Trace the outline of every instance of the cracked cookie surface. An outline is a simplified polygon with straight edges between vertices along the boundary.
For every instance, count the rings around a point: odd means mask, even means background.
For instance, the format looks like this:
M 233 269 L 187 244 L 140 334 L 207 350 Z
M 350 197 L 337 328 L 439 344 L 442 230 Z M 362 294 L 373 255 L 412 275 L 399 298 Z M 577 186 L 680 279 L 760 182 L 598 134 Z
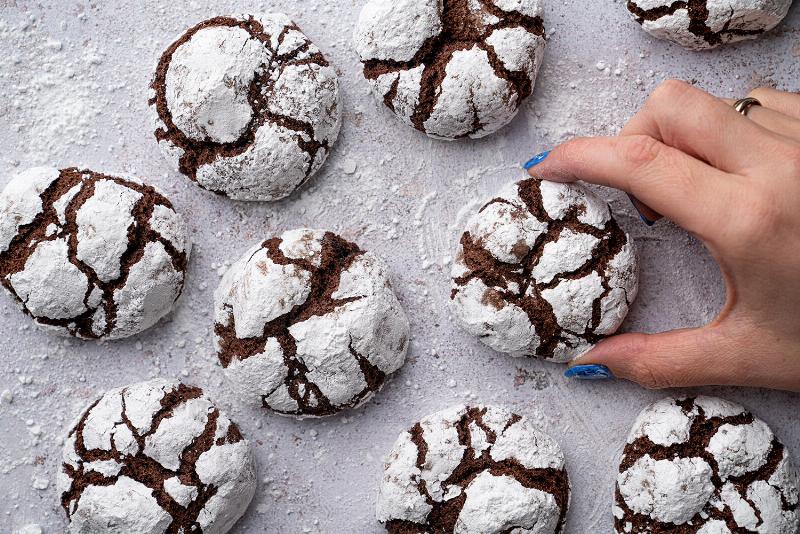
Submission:
M 712 48 L 724 44 L 755 38 L 776 26 L 785 17 L 792 2 L 791 0 L 628 0 L 627 7 L 634 19 L 649 33 L 658 38 L 675 42 L 686 48 L 698 50 Z
M 251 449 L 237 427 L 204 396 L 202 389 L 173 381 L 158 379 L 111 390 L 96 401 L 80 416 L 66 440 L 58 486 L 62 505 L 70 521 L 68 532 L 85 534 L 119 532 L 143 534 L 184 533 L 222 534 L 230 530 L 246 509 L 256 490 L 255 465 Z
M 623 453 L 618 477 L 614 510 L 616 532 L 622 534 L 662 533 L 683 534 L 796 534 L 800 525 L 798 510 L 798 477 L 786 449 L 766 424 L 737 404 L 717 398 L 699 396 L 695 398 L 666 398 L 647 407 L 635 421 Z
M 563 454 L 557 442 L 534 426 L 530 421 L 501 407 L 459 405 L 427 416 L 399 436 L 385 463 L 377 500 L 377 518 L 392 534 L 490 534 L 512 532 L 538 534 L 555 534 L 563 532 L 570 496 L 570 487 Z
M 244 397 L 280 414 L 307 417 L 331 415 L 344 409 L 356 407 L 370 399 L 383 385 L 388 376 L 403 365 L 409 341 L 409 322 L 390 285 L 386 265 L 377 257 L 332 232 L 298 228 L 254 246 L 226 272 L 215 295 L 215 342 L 218 356 L 227 376 Z
M 467 137 L 479 138 L 494 132 L 512 120 L 523 100 L 531 94 L 543 56 L 545 43 L 540 0 L 369 0 L 361 12 L 354 35 L 355 45 L 363 64 L 363 72 L 377 97 L 405 123 L 435 138 L 452 139 Z
M 164 154 L 177 170 L 205 189 L 239 200 L 275 200 L 288 196 L 318 171 L 327 157 L 338 135 L 341 122 L 341 106 L 336 73 L 321 52 L 285 14 L 259 14 L 234 17 L 217 17 L 201 22 L 180 36 L 160 57 L 151 87 L 150 108 L 156 129 L 155 136 Z
M 43 167 L 30 169 L 13 178 L 0 195 L 0 282 L 25 312 L 46 329 L 83 338 L 124 338 L 145 330 L 169 313 L 183 288 L 189 244 L 183 219 L 174 210 L 169 200 L 155 189 L 130 176 L 120 177 L 75 168 L 57 169 Z
M 495 350 L 517 356 L 534 356 L 559 362 L 566 362 L 585 352 L 604 336 L 614 333 L 623 321 L 638 291 L 638 266 L 632 240 L 618 225 L 605 201 L 580 184 L 564 184 L 528 179 L 506 186 L 470 219 L 459 243 L 452 270 L 451 308 L 456 319 L 464 329 Z

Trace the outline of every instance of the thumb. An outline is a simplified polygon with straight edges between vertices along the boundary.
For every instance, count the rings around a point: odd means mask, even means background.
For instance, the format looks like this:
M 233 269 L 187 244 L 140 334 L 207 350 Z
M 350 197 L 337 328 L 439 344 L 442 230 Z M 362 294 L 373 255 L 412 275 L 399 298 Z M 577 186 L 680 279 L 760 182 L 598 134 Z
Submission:
M 737 351 L 729 346 L 729 342 L 714 326 L 705 326 L 700 328 L 675 330 L 657 334 L 631 333 L 614 336 L 601 341 L 589 352 L 570 363 L 566 376 L 579 376 L 586 365 L 601 365 L 606 367 L 617 377 L 633 381 L 649 389 L 706 385 L 723 385 L 746 384 L 746 368 L 734 360 Z

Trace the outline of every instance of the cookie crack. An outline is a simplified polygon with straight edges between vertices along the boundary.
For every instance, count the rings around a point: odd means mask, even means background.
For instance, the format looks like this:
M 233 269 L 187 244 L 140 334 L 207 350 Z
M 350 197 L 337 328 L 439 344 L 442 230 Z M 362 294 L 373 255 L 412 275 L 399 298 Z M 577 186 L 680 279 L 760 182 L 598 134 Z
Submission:
M 460 462 L 450 475 L 441 483 L 441 488 L 448 492 L 454 487 L 461 488 L 458 496 L 442 501 L 434 501 L 427 491 L 425 481 L 420 477 L 416 484 L 418 489 L 432 508 L 424 525 L 407 520 L 391 520 L 386 523 L 386 529 L 391 534 L 403 534 L 428 532 L 441 533 L 453 532 L 460 513 L 466 501 L 466 489 L 477 476 L 487 471 L 494 476 L 508 476 L 527 488 L 540 490 L 552 495 L 560 509 L 560 514 L 555 534 L 562 533 L 565 522 L 569 497 L 569 483 L 566 471 L 549 468 L 541 469 L 527 468 L 514 458 L 510 458 L 499 461 L 492 460 L 491 449 L 498 436 L 482 419 L 488 408 L 469 407 L 454 426 L 458 434 L 459 444 L 465 448 Z M 416 467 L 423 472 L 425 466 L 428 446 L 424 439 L 423 427 L 417 422 L 410 430 L 411 440 L 417 447 Z M 473 445 L 472 424 L 483 431 L 489 446 L 478 455 Z M 515 414 L 505 424 L 503 433 L 522 418 Z
M 641 25 L 645 21 L 654 21 L 666 16 L 670 16 L 682 9 L 687 10 L 690 21 L 688 29 L 690 33 L 705 40 L 710 45 L 722 44 L 724 35 L 735 35 L 744 36 L 761 34 L 761 30 L 730 29 L 734 14 L 733 8 L 731 8 L 730 15 L 723 28 L 719 31 L 713 31 L 707 24 L 709 13 L 706 0 L 683 0 L 674 2 L 668 6 L 660 6 L 649 9 L 643 9 L 634 1 L 628 0 L 627 7 Z
M 359 247 L 330 232 L 326 232 L 321 241 L 320 263 L 318 267 L 308 260 L 287 258 L 280 249 L 281 237 L 275 237 L 261 244 L 271 261 L 279 265 L 295 265 L 311 274 L 309 293 L 304 302 L 296 305 L 288 312 L 267 322 L 260 336 L 242 339 L 236 336 L 235 319 L 229 307 L 228 312 L 229 321 L 227 325 L 215 323 L 215 331 L 220 344 L 218 354 L 222 367 L 228 367 L 234 358 L 241 361 L 263 352 L 268 338 L 276 338 L 281 348 L 287 373 L 282 385 L 287 387 L 289 395 L 298 405 L 298 409 L 291 411 L 278 410 L 270 406 L 266 395 L 262 395 L 262 402 L 265 407 L 286 415 L 311 415 L 318 416 L 329 415 L 339 411 L 322 392 L 318 386 L 306 377 L 310 370 L 298 355 L 296 343 L 290 332 L 291 327 L 312 317 L 328 314 L 349 303 L 359 300 L 360 296 L 337 299 L 332 296 L 339 287 L 341 276 L 363 252 Z M 377 376 L 368 369 L 370 378 Z
M 500 310 L 507 302 L 518 306 L 524 311 L 533 325 L 540 340 L 540 344 L 535 351 L 535 355 L 546 358 L 560 342 L 572 347 L 576 346 L 573 338 L 580 338 L 593 345 L 605 337 L 592 331 L 599 326 L 602 316 L 602 301 L 614 289 L 608 269 L 609 263 L 623 248 L 627 242 L 627 236 L 614 219 L 610 217 L 603 230 L 579 221 L 581 211 L 574 207 L 560 219 L 556 220 L 549 216 L 543 206 L 539 182 L 535 180 L 527 180 L 519 184 L 518 192 L 527 209 L 536 219 L 547 224 L 547 231 L 540 235 L 530 248 L 522 241 L 515 255 L 520 258 L 518 263 L 509 263 L 498 260 L 477 240 L 468 231 L 463 234 L 460 241 L 464 263 L 470 271 L 453 279 L 454 286 L 451 291 L 451 301 L 458 293 L 460 288 L 474 279 L 479 279 L 489 288 L 484 298 Z M 559 325 L 550 304 L 542 295 L 543 290 L 554 288 L 563 281 L 583 278 L 593 272 L 600 277 L 603 290 L 592 302 L 592 316 L 583 333 L 577 333 Z M 549 283 L 534 283 L 532 272 L 542 257 L 545 245 L 556 241 L 565 229 L 580 234 L 588 234 L 600 240 L 593 248 L 591 257 L 580 266 L 570 271 L 558 273 Z M 499 203 L 518 208 L 516 204 L 497 196 L 480 208 L 479 213 L 491 205 Z M 511 284 L 518 288 L 512 292 Z
M 278 48 L 272 49 L 269 34 L 265 33 L 263 25 L 250 15 L 245 21 L 229 17 L 215 17 L 200 23 L 186 31 L 180 38 L 170 45 L 160 58 L 150 87 L 154 93 L 148 104 L 155 107 L 163 126 L 156 129 L 155 136 L 158 141 L 169 141 L 184 152 L 179 159 L 179 171 L 197 183 L 198 169 L 221 158 L 235 157 L 245 152 L 255 143 L 256 133 L 265 122 L 272 121 L 286 128 L 306 134 L 309 140 L 296 136 L 297 145 L 309 155 L 310 162 L 306 171 L 307 176 L 313 166 L 317 152 L 328 147 L 327 141 L 318 141 L 312 125 L 299 120 L 281 116 L 269 110 L 268 106 L 271 89 L 286 67 L 292 65 L 315 64 L 324 67 L 329 65 L 321 52 L 316 52 L 301 60 L 295 59 L 313 45 L 307 38 L 302 45 L 287 53 L 277 54 L 289 30 L 300 31 L 295 23 L 283 27 L 277 38 Z M 252 117 L 236 141 L 221 143 L 207 139 L 200 141 L 189 137 L 175 125 L 166 97 L 166 78 L 174 53 L 203 28 L 220 27 L 238 27 L 248 32 L 252 38 L 258 40 L 269 51 L 271 56 L 268 64 L 263 64 L 255 74 L 249 88 L 247 98 L 252 110 Z M 211 190 L 216 193 L 225 195 L 225 191 Z
M 69 518 L 77 507 L 84 491 L 90 486 L 107 486 L 115 484 L 123 475 L 148 487 L 157 503 L 172 519 L 165 532 L 172 534 L 201 531 L 198 518 L 210 498 L 216 494 L 218 488 L 211 484 L 204 485 L 195 471 L 197 459 L 214 445 L 220 446 L 226 443 L 236 443 L 243 439 L 236 425 L 230 421 L 226 436 L 214 440 L 220 411 L 216 408 L 210 409 L 204 429 L 181 453 L 178 469 L 173 471 L 161 465 L 158 461 L 145 455 L 146 438 L 154 434 L 162 422 L 172 416 L 176 408 L 188 401 L 202 396 L 202 389 L 179 384 L 177 388 L 165 393 L 160 402 L 161 408 L 153 414 L 147 431 L 140 434 L 127 415 L 126 387 L 119 392 L 121 407 L 119 424 L 124 424 L 131 433 L 138 447 L 134 455 L 124 454 L 118 450 L 113 435 L 111 439 L 111 450 L 87 449 L 83 435 L 89 414 L 97 406 L 101 399 L 94 402 L 84 413 L 70 434 L 75 436 L 75 451 L 79 458 L 79 469 L 67 464 L 63 464 L 63 471 L 71 480 L 70 488 L 60 496 L 62 505 Z M 197 495 L 185 506 L 178 503 L 168 494 L 164 486 L 165 481 L 176 476 L 183 484 L 197 489 Z M 119 473 L 110 477 L 84 468 L 85 462 L 113 461 L 120 465 Z
M 497 76 L 506 81 L 519 102 L 531 94 L 532 86 L 529 76 L 525 72 L 508 70 L 499 59 L 491 46 L 486 41 L 495 30 L 516 27 L 520 27 L 543 38 L 545 32 L 542 19 L 525 15 L 516 11 L 504 11 L 487 0 L 479 0 L 480 6 L 478 13 L 472 11 L 468 0 L 443 0 L 440 4 L 439 18 L 443 29 L 436 35 L 426 39 L 412 58 L 406 62 L 388 59 L 371 59 L 362 61 L 364 76 L 369 80 L 374 80 L 385 74 L 422 68 L 419 97 L 410 119 L 415 129 L 426 132 L 425 122 L 430 118 L 441 94 L 447 66 L 455 52 L 477 48 L 487 53 L 487 61 Z M 393 101 L 397 93 L 399 74 L 383 97 L 384 103 L 394 111 Z M 484 26 L 479 19 L 482 14 L 489 14 L 499 19 L 499 22 Z M 466 137 L 480 130 L 475 126 L 481 123 L 475 118 L 471 131 L 457 137 Z
M 712 505 L 712 501 L 722 502 L 720 495 L 724 483 L 732 483 L 740 497 L 750 505 L 760 525 L 764 522 L 760 511 L 746 494 L 748 486 L 758 480 L 768 481 L 776 471 L 783 457 L 785 447 L 774 437 L 767 460 L 758 470 L 722 480 L 719 474 L 719 467 L 713 455 L 706 450 L 711 439 L 724 424 L 737 425 L 751 424 L 755 419 L 751 413 L 743 413 L 735 416 L 707 418 L 703 409 L 695 404 L 693 397 L 677 401 L 685 413 L 689 413 L 697 406 L 698 412 L 689 430 L 690 440 L 684 443 L 679 443 L 666 446 L 658 446 L 645 436 L 640 437 L 625 446 L 619 472 L 623 473 L 645 456 L 649 456 L 655 460 L 665 460 L 701 458 L 712 468 L 711 480 L 714 486 L 714 493 L 703 508 L 688 521 L 680 525 L 669 523 L 657 522 L 648 515 L 635 512 L 630 508 L 622 496 L 618 484 L 615 493 L 616 504 L 623 512 L 622 518 L 615 517 L 615 525 L 617 532 L 643 533 L 670 533 L 679 534 L 696 531 L 697 525 L 701 525 L 709 519 L 716 519 L 724 522 L 730 531 L 737 534 L 746 534 L 751 531 L 738 525 L 734 517 L 733 510 L 726 504 L 721 510 Z M 783 492 L 779 490 L 784 511 L 792 509 L 786 501 Z M 623 529 L 628 522 L 633 526 L 631 530 Z M 653 453 L 652 448 L 657 448 L 657 452 Z M 695 525 L 688 528 L 684 525 Z
M 24 312 L 42 324 L 64 328 L 74 335 L 88 339 L 96 339 L 110 334 L 116 325 L 117 306 L 114 297 L 115 291 L 125 286 L 131 269 L 143 257 L 146 243 L 159 241 L 169 256 L 176 272 L 184 273 L 189 259 L 185 252 L 180 252 L 166 239 L 151 228 L 150 223 L 155 206 L 162 206 L 174 211 L 172 204 L 152 187 L 90 170 L 74 168 L 60 169 L 59 176 L 39 195 L 42 205 L 42 210 L 31 223 L 20 227 L 16 235 L 6 251 L 0 254 L 0 282 L 21 305 Z M 131 211 L 133 221 L 127 232 L 127 247 L 119 259 L 120 273 L 116 278 L 107 282 L 102 281 L 93 268 L 78 258 L 78 232 L 77 213 L 86 202 L 94 196 L 95 185 L 102 180 L 109 181 L 137 192 L 141 195 Z M 10 276 L 22 271 L 39 243 L 64 239 L 68 247 L 67 260 L 87 278 L 87 289 L 82 300 L 86 311 L 76 316 L 60 319 L 36 316 L 31 313 L 25 300 L 20 298 L 10 282 Z M 64 224 L 60 222 L 55 203 L 75 187 L 80 187 L 67 204 L 64 211 Z M 94 318 L 100 306 L 105 312 L 105 325 L 99 333 L 95 332 Z M 100 304 L 94 307 L 89 302 L 91 295 L 97 288 L 102 292 Z M 47 231 L 52 225 L 56 231 L 48 235 Z

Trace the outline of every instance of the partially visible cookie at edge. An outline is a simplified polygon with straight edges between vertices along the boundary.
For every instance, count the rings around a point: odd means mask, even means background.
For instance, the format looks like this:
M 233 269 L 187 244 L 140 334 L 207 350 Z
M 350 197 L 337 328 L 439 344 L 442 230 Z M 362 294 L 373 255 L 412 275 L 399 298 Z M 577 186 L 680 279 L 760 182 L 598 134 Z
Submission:
M 796 534 L 800 525 L 800 509 L 798 505 L 798 476 L 787 449 L 773 433 L 767 424 L 736 403 L 717 398 L 700 396 L 692 398 L 665 398 L 645 408 L 635 421 L 623 453 L 617 483 L 614 511 L 615 531 L 619 534 L 652 534 L 668 532 L 676 534 Z
M 583 185 L 540 181 L 532 178 L 506 185 L 470 218 L 459 241 L 452 269 L 450 304 L 453 315 L 461 327 L 495 350 L 517 356 L 533 356 L 558 362 L 567 362 L 584 353 L 605 336 L 613 334 L 621 325 L 638 291 L 638 264 L 633 241 L 619 226 L 606 202 Z
M 703 0 L 691 2 L 676 2 L 672 0 L 627 0 L 627 7 L 633 18 L 650 34 L 658 38 L 674 42 L 688 49 L 700 50 L 749 39 L 754 39 L 778 25 L 786 16 L 793 0 Z
M 322 53 L 288 16 L 276 13 L 215 17 L 193 26 L 173 42 L 160 57 L 151 87 L 149 106 L 155 127 L 155 136 L 162 151 L 174 168 L 205 189 L 239 200 L 277 200 L 291 194 L 319 170 L 338 136 L 341 123 L 341 103 L 336 72 Z
M 423 533 L 440 534 L 499 534 L 509 532 L 526 532 L 538 534 L 558 534 L 563 532 L 570 499 L 570 485 L 563 454 L 557 442 L 533 425 L 529 420 L 502 407 L 458 405 L 427 416 L 399 436 L 386 460 L 377 500 L 377 518 L 391 534 Z
M 183 288 L 190 245 L 184 221 L 164 195 L 135 177 L 106 174 L 86 169 L 69 168 L 61 169 L 38 167 L 22 172 L 12 179 L 0 195 L 0 281 L 26 314 L 48 331 L 85 338 L 119 339 L 136 334 L 152 326 L 171 311 Z
M 363 73 L 378 98 L 405 123 L 435 138 L 448 139 L 483 137 L 503 127 L 513 119 L 523 101 L 532 93 L 545 48 L 545 34 L 540 0 L 368 0 L 360 14 L 354 34 L 355 45 L 363 65 Z
M 380 258 L 332 232 L 298 228 L 251 247 L 225 274 L 215 294 L 215 346 L 225 373 L 246 401 L 259 404 L 279 414 L 306 417 L 328 416 L 348 408 L 354 408 L 369 400 L 404 363 L 409 341 L 409 322 L 391 286 L 386 265 Z
M 225 534 L 244 513 L 255 493 L 257 481 L 253 453 L 237 426 L 208 399 L 200 388 L 169 380 L 156 379 L 110 390 L 89 406 L 77 420 L 65 441 L 62 466 L 58 476 L 58 486 L 61 502 L 69 521 L 68 531 L 73 534 L 137 533 L 148 534 L 202 532 L 206 534 Z

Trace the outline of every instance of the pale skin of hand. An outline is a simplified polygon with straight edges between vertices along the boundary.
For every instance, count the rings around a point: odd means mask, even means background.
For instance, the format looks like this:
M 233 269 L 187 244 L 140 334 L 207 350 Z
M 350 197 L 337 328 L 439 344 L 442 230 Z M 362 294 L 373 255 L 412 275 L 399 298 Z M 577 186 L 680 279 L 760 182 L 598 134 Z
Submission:
M 716 385 L 752 386 L 800 392 L 800 95 L 762 88 L 750 93 L 764 105 L 750 108 L 747 118 L 733 109 L 730 101 L 720 99 L 680 81 L 669 80 L 660 85 L 617 137 L 577 138 L 558 146 L 540 163 L 528 171 L 534 177 L 561 182 L 582 181 L 617 188 L 635 196 L 639 210 L 651 221 L 664 215 L 701 240 L 719 264 L 726 284 L 726 302 L 716 318 L 705 326 L 655 334 L 629 333 L 609 337 L 570 365 L 598 364 L 608 367 L 616 376 L 653 388 Z

